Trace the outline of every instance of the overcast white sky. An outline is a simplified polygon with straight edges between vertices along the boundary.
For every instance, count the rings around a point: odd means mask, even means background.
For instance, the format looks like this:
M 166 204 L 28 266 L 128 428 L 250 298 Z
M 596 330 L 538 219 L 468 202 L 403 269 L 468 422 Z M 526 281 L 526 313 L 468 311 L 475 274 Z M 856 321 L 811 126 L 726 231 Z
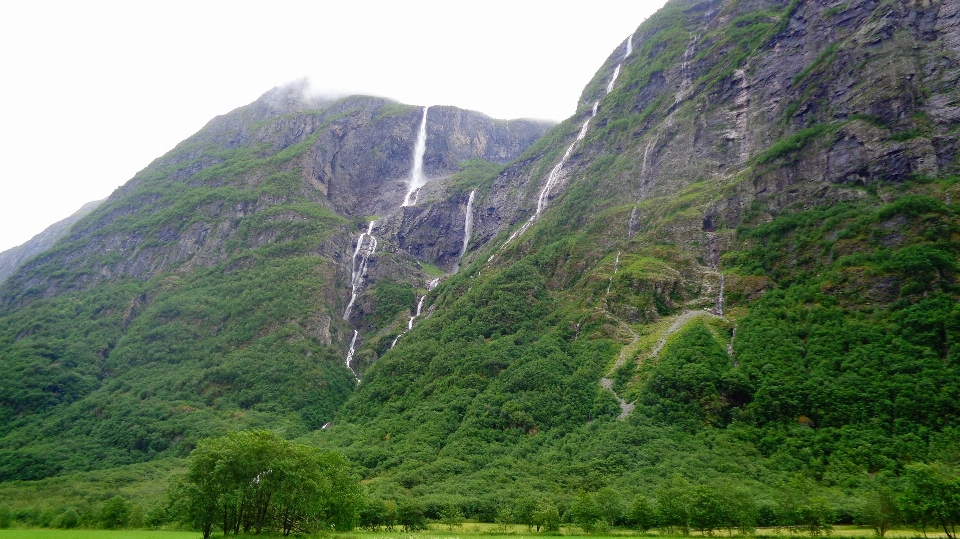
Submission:
M 49 2 L 0 0 L 0 251 L 22 243 L 91 200 L 103 199 L 153 160 L 202 127 L 211 118 L 248 103 L 272 87 L 307 75 L 318 90 L 382 95 L 415 105 L 447 104 L 480 111 L 498 118 L 529 117 L 562 120 L 573 113 L 581 90 L 612 51 L 647 17 L 664 4 L 663 0 L 358 1 L 266 2 L 189 1 Z

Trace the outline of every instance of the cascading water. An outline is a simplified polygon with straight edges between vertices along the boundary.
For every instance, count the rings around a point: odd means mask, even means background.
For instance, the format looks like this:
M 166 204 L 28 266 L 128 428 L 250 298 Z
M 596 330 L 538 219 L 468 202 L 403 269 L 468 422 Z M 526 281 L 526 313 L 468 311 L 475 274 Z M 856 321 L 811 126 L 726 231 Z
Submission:
M 549 193 L 558 181 L 563 166 L 572 153 L 576 144 L 585 137 L 589 125 L 590 117 L 583 124 L 577 137 L 573 143 L 567 148 L 562 158 L 551 171 L 545 184 L 538 197 L 537 207 L 535 212 L 520 228 L 510 235 L 504 244 L 501 249 L 505 247 L 513 240 L 524 233 L 539 217 L 541 213 L 548 203 Z
M 355 351 L 355 347 L 358 335 L 358 330 L 354 330 L 354 333 L 350 345 L 346 358 L 345 363 L 348 368 L 353 372 L 356 379 L 359 383 L 359 377 L 356 372 L 351 365 Z
M 618 64 L 615 69 L 613 74 L 606 88 L 606 93 L 609 94 L 612 90 L 615 82 L 619 74 L 621 68 L 621 64 Z
M 721 273 L 719 276 L 719 291 L 715 307 L 715 313 L 719 316 L 723 316 L 724 300 L 724 275 Z
M 350 300 L 346 308 L 343 316 L 343 320 L 348 320 L 359 291 L 366 276 L 367 264 L 370 256 L 375 252 L 377 245 L 377 240 L 372 234 L 376 219 L 368 223 L 368 228 L 366 232 L 361 234 L 358 240 L 353 257 L 353 262 L 351 280 L 352 291 Z M 368 247 L 364 248 L 365 237 L 369 237 Z
M 464 233 L 462 246 L 458 258 L 454 273 L 459 271 L 461 261 L 467 250 L 472 233 L 474 219 L 473 214 L 473 206 L 475 195 L 475 189 L 470 192 L 467 204 L 465 214 Z
M 414 320 L 421 315 L 426 297 L 426 295 L 424 295 L 419 298 L 415 314 L 410 317 L 408 321 L 407 330 L 402 332 L 396 336 L 390 347 L 392 349 L 406 332 L 412 330 Z M 428 291 L 435 287 L 439 280 L 440 279 L 436 279 L 428 284 Z
M 692 93 L 692 83 L 689 68 L 690 61 L 693 56 L 693 48 L 700 35 L 698 34 L 691 38 L 687 48 L 684 53 L 683 60 L 681 67 L 681 75 L 683 78 L 680 87 L 675 95 L 675 100 L 674 105 L 678 104 Z
M 615 259 L 613 275 L 611 275 L 606 292 L 607 295 L 609 295 L 611 286 L 612 284 L 613 276 L 616 275 L 618 269 L 619 257 L 622 251 L 618 251 Z
M 511 234 L 501 247 L 501 250 L 511 243 L 515 238 L 521 235 L 536 221 L 547 204 L 550 192 L 558 181 L 563 166 L 570 156 L 577 143 L 585 137 L 591 119 L 596 115 L 599 104 L 599 100 L 594 103 L 592 108 L 591 117 L 585 120 L 576 139 L 566 150 L 562 158 L 551 171 L 543 188 L 539 194 L 537 208 L 534 214 L 518 229 Z M 618 64 L 606 89 L 606 93 L 610 93 L 621 69 L 621 64 Z M 624 59 L 632 52 L 632 33 L 626 43 Z M 487 263 L 491 262 L 496 254 L 489 256 Z
M 631 212 L 628 224 L 628 233 L 627 240 L 633 237 L 635 229 L 637 222 L 637 213 L 638 207 L 635 205 Z
M 622 63 L 619 63 L 616 67 L 612 76 L 606 88 L 606 93 L 609 94 L 612 90 L 615 82 L 619 74 L 621 69 Z M 629 56 L 632 51 L 632 33 L 628 38 L 625 47 L 625 52 L 623 58 L 624 60 Z
M 402 206 L 410 206 L 416 202 L 415 198 L 412 199 L 417 191 L 426 183 L 423 176 L 423 160 L 425 152 L 426 142 L 426 127 L 428 107 L 424 107 L 421 123 L 416 144 L 414 150 L 414 161 L 407 193 Z

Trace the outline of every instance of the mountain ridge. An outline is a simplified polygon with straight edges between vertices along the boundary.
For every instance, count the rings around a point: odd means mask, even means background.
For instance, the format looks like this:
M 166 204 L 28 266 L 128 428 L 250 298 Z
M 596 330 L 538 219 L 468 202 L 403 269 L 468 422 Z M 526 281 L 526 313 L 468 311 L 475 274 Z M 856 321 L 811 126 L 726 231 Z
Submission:
M 491 520 L 509 501 L 533 494 L 567 510 L 573 492 L 598 493 L 604 489 L 649 497 L 676 481 L 739 482 L 771 508 L 786 493 L 830 497 L 846 515 L 876 478 L 900 474 L 913 462 L 957 462 L 958 386 L 959 116 L 960 11 L 950 2 L 708 0 L 671 2 L 619 45 L 585 88 L 575 115 L 549 130 L 521 122 L 521 142 L 503 143 L 502 124 L 441 107 L 428 108 L 423 169 L 432 177 L 411 206 L 401 206 L 423 109 L 362 97 L 326 103 L 318 114 L 269 117 L 272 100 L 215 121 L 224 127 L 206 148 L 195 138 L 157 162 L 165 174 L 142 174 L 122 190 L 128 204 L 105 205 L 83 223 L 102 238 L 147 228 L 139 242 L 115 244 L 146 255 L 135 265 L 128 253 L 94 262 L 78 237 L 60 245 L 0 288 L 5 304 L 0 345 L 18 363 L 5 374 L 0 478 L 40 478 L 92 465 L 67 451 L 98 452 L 109 466 L 186 453 L 200 434 L 265 426 L 320 447 L 344 451 L 363 475 L 372 500 L 425 499 L 434 518 L 450 503 L 472 517 Z M 109 431 L 110 437 L 70 431 L 62 447 L 43 440 L 61 424 Z M 208 262 L 177 265 L 211 234 L 218 238 Z M 72 337 L 57 341 L 49 321 Z

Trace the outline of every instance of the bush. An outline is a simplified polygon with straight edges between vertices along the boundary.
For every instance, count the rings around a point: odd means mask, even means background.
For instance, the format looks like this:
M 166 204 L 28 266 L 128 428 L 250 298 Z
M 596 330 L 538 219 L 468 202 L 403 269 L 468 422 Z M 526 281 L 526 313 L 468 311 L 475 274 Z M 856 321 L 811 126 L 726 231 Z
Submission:
M 57 516 L 54 522 L 54 527 L 62 529 L 71 529 L 77 527 L 80 522 L 80 516 L 76 509 L 72 508 L 68 508 L 61 513 L 61 514 Z
M 115 529 L 125 527 L 129 521 L 132 509 L 131 503 L 121 496 L 114 496 L 104 502 L 100 509 L 99 518 L 100 525 L 106 529 Z
M 8 506 L 4 504 L 0 504 L 0 529 L 9 528 L 14 520 L 14 516 L 12 511 Z

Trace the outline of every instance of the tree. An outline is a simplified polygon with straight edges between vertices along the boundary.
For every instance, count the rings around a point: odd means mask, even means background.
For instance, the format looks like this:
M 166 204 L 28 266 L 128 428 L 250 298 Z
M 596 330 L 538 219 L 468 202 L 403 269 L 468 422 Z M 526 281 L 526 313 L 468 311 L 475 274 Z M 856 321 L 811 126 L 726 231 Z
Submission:
M 871 481 L 870 487 L 864 495 L 863 503 L 857 516 L 858 522 L 872 528 L 877 536 L 882 537 L 900 520 L 900 513 L 895 492 L 891 485 L 878 478 Z
M 724 501 L 719 493 L 709 485 L 699 485 L 693 489 L 689 513 L 690 526 L 698 530 L 704 535 L 712 535 L 714 530 L 723 527 L 728 518 L 726 514 Z
M 904 491 L 898 499 L 900 508 L 911 524 L 925 530 L 927 526 L 934 526 L 944 531 L 948 538 L 953 539 L 957 537 L 957 527 L 960 523 L 960 474 L 955 468 L 939 463 L 925 464 L 919 463 L 906 466 L 905 477 L 906 483 Z
M 441 511 L 440 518 L 440 522 L 448 527 L 449 531 L 454 531 L 454 528 L 462 527 L 464 520 L 464 516 L 458 507 L 453 504 L 446 504 Z
M 669 533 L 678 533 L 689 534 L 691 498 L 690 500 L 691 485 L 679 475 L 674 475 L 669 483 L 657 489 L 656 494 L 656 511 L 658 527 L 664 529 Z
M 232 433 L 222 437 L 201 441 L 189 458 L 187 474 L 171 488 L 171 495 L 182 522 L 202 531 L 206 539 L 216 527 L 227 533 L 274 531 L 287 535 L 294 532 L 310 533 L 327 530 L 347 531 L 356 525 L 362 498 L 359 483 L 350 473 L 345 459 L 338 454 L 320 452 L 310 447 L 283 440 L 270 431 L 254 430 Z
M 543 528 L 543 531 L 550 532 L 556 532 L 560 530 L 560 516 L 559 511 L 555 504 L 547 501 L 539 501 L 533 514 L 532 518 L 538 532 Z
M 579 492 L 569 510 L 570 516 L 570 521 L 581 528 L 586 533 L 592 533 L 596 531 L 601 531 L 605 526 L 606 522 L 601 508 L 593 495 L 585 492 Z
M 523 496 L 518 499 L 514 505 L 513 514 L 518 523 L 525 525 L 530 529 L 535 525 L 533 517 L 538 505 L 538 501 L 529 496 Z
M 641 531 L 646 531 L 655 526 L 656 514 L 653 506 L 648 498 L 642 494 L 638 494 L 632 502 L 627 514 L 627 523 L 634 529 Z
M 403 528 L 405 532 L 409 532 L 423 530 L 427 529 L 427 520 L 425 514 L 425 506 L 419 499 L 404 499 L 397 505 L 397 521 Z
M 129 519 L 131 511 L 131 503 L 121 496 L 114 496 L 103 503 L 100 510 L 99 519 L 102 527 L 108 529 L 123 528 L 127 523 Z
M 620 523 L 623 517 L 624 509 L 619 493 L 610 487 L 606 487 L 596 492 L 594 498 L 600 510 L 602 517 L 610 527 L 614 526 Z

